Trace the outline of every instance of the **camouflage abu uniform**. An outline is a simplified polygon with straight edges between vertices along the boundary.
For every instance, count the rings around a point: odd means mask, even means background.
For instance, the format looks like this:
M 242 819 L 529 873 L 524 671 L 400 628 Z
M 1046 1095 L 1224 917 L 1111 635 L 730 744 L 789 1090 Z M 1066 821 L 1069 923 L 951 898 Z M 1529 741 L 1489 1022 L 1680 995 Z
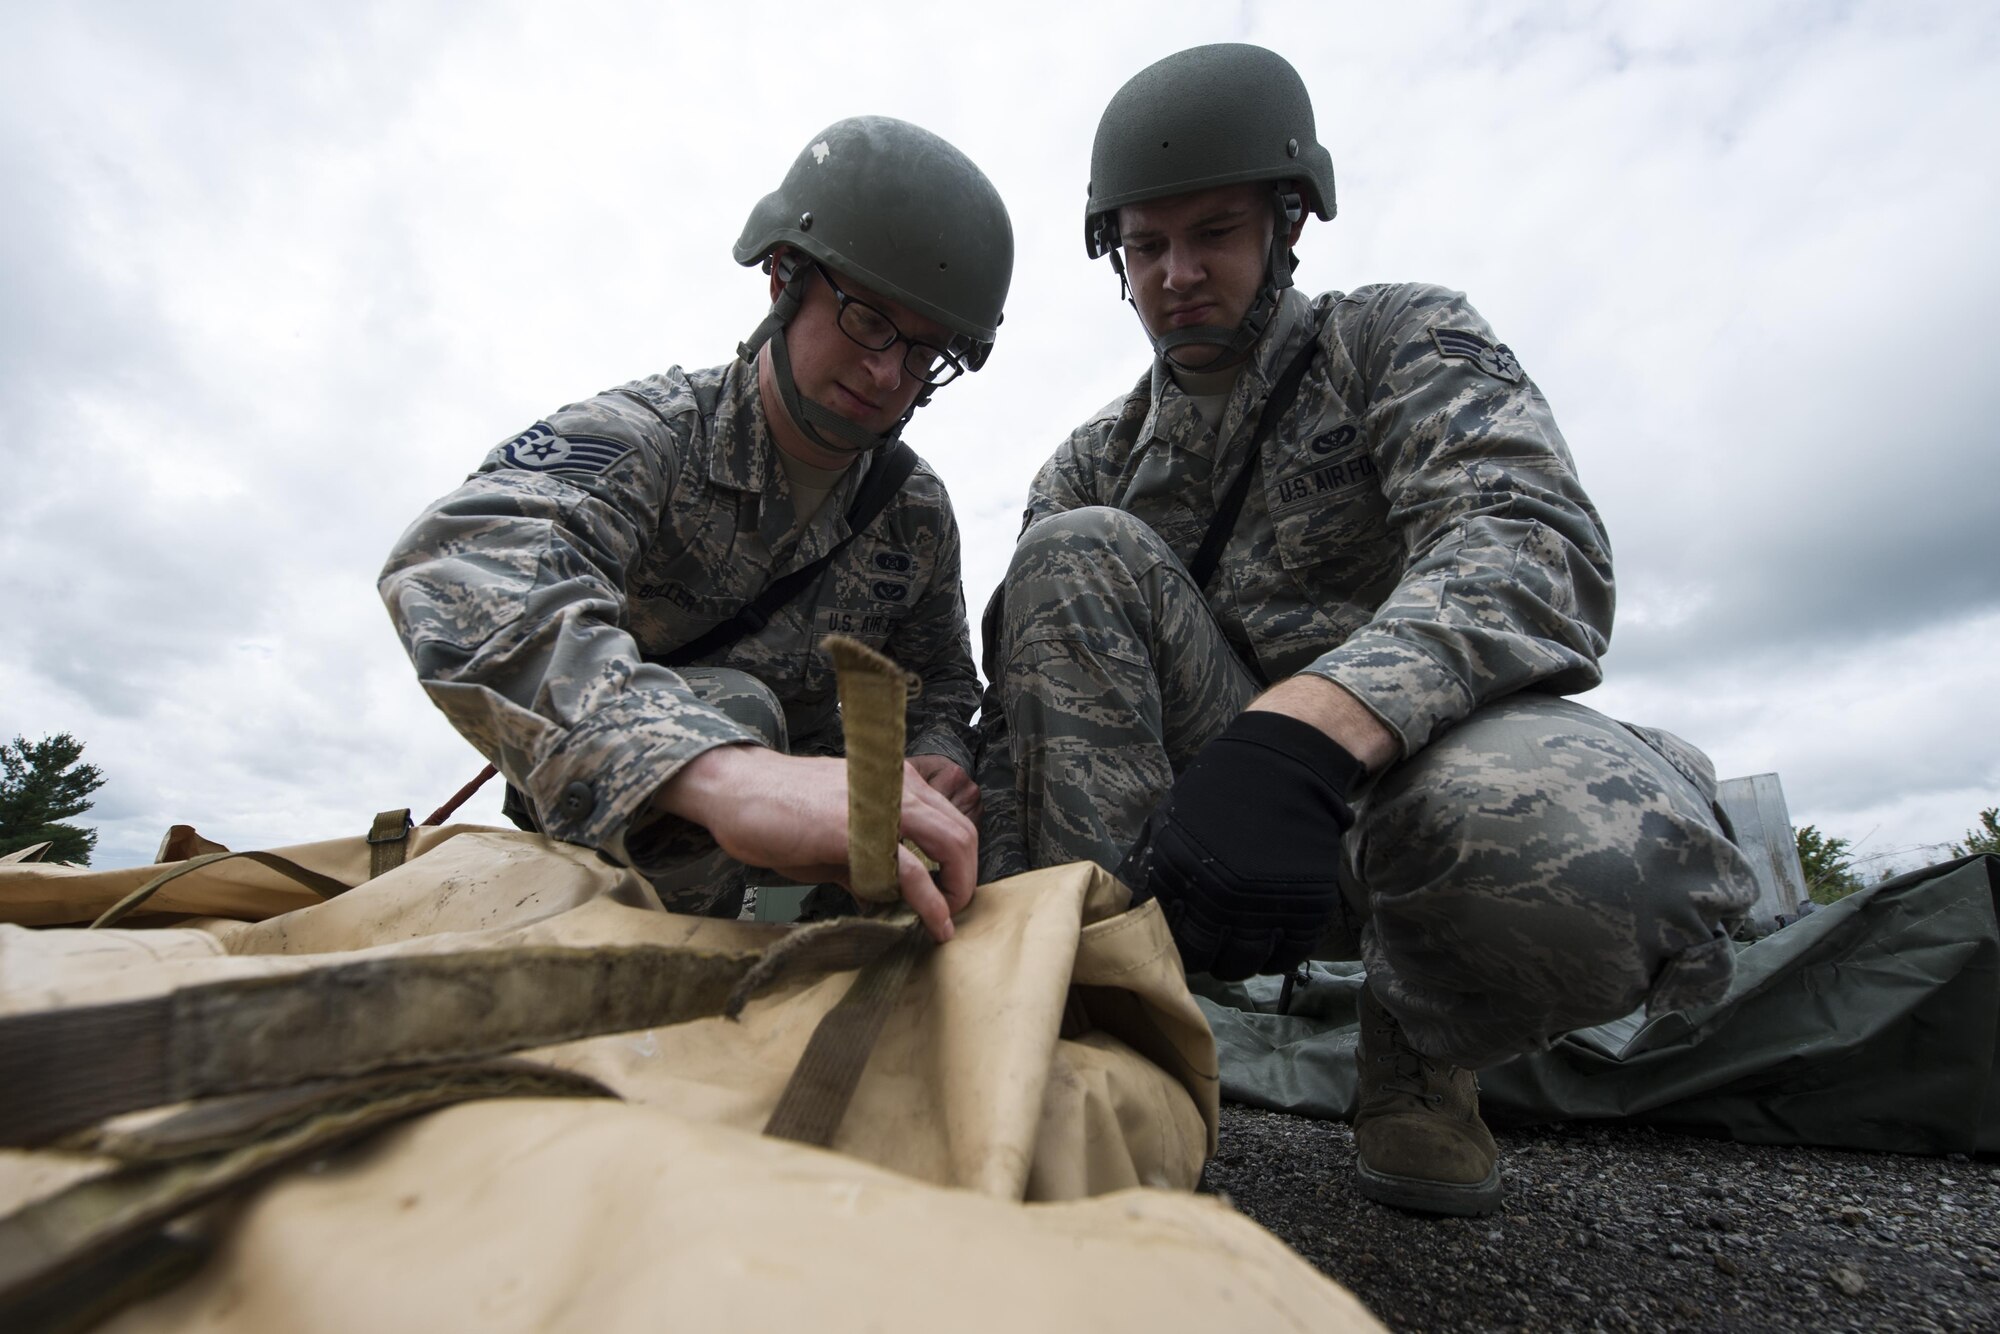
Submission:
M 675 368 L 566 408 L 496 448 L 473 478 L 431 507 L 397 542 L 379 588 L 428 694 L 464 736 L 524 792 L 546 833 L 595 848 L 646 873 L 676 911 L 734 912 L 742 873 L 696 826 L 648 811 L 650 797 L 689 760 L 717 745 L 750 741 L 805 754 L 841 752 L 833 668 L 816 646 L 836 630 L 881 648 L 922 679 L 907 718 L 910 754 L 935 753 L 971 769 L 969 718 L 978 698 L 960 582 L 960 538 L 943 484 L 922 463 L 887 507 L 808 590 L 709 664 L 676 672 L 642 659 L 678 648 L 732 615 L 776 577 L 811 562 L 848 534 L 846 512 L 870 462 L 851 465 L 802 532 L 764 415 L 754 368 L 741 361 L 691 373 Z
M 1608 543 L 1542 395 L 1460 294 L 1399 284 L 1310 299 L 1287 290 L 1211 432 L 1162 366 L 1076 431 L 1035 478 L 1018 547 L 987 622 L 989 688 L 981 721 L 985 877 L 1083 857 L 1114 867 L 1178 771 L 1266 684 L 1306 671 L 1345 686 L 1400 739 L 1403 757 L 1358 792 L 1343 881 L 1352 921 L 1329 924 L 1361 957 L 1419 1048 L 1460 1065 L 1483 1065 L 1643 1004 L 1670 1008 L 1716 998 L 1733 970 L 1725 927 L 1755 896 L 1748 866 L 1717 824 L 1713 771 L 1701 753 L 1665 733 L 1625 726 L 1557 696 L 1595 686 L 1614 606 Z M 1254 467 L 1260 469 L 1205 597 L 1185 571 L 1238 468 L 1270 386 L 1309 340 L 1318 358 Z

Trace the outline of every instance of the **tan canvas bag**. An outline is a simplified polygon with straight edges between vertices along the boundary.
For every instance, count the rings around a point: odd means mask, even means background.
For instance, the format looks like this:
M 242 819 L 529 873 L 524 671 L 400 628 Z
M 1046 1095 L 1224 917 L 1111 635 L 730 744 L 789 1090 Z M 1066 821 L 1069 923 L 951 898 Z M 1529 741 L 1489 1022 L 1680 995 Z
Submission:
M 1276 1328 L 1374 1328 L 1353 1299 L 1228 1208 L 1188 1193 L 1214 1143 L 1218 1098 L 1213 1046 L 1155 904 L 1127 913 L 1122 885 L 1081 864 L 982 886 L 951 944 L 923 953 L 889 1002 L 826 1153 L 761 1136 L 817 1030 L 854 984 L 856 969 L 783 971 L 739 1012 L 638 1027 L 518 1052 L 533 1068 L 597 1083 L 621 1100 L 507 1096 L 409 1119 L 340 1151 L 324 1166 L 233 1191 L 193 1231 L 216 1249 L 184 1282 L 126 1309 L 108 1328 L 602 1327 L 985 1328 L 1031 1321 L 1119 1328 L 1271 1322 Z M 365 878 L 383 859 L 361 838 L 284 848 L 274 860 L 359 886 L 321 902 L 292 875 L 242 858 L 198 863 L 143 904 L 143 913 L 234 912 L 155 928 L 36 929 L 0 924 L 0 1020 L 114 1012 L 260 979 L 275 997 L 315 996 L 310 1015 L 340 1053 L 383 1034 L 420 1046 L 514 1005 L 503 986 L 482 1013 L 426 1002 L 404 1016 L 345 1019 L 338 998 L 354 967 L 487 966 L 524 987 L 540 968 L 675 949 L 732 967 L 796 933 L 789 927 L 668 915 L 644 881 L 580 848 L 524 834 L 462 827 L 415 831 L 401 863 Z M 76 921 L 94 916 L 167 867 L 99 872 L 20 864 L 0 867 L 0 919 Z M 0 1212 L 51 1199 L 78 1180 L 105 1180 L 111 1160 L 41 1149 L 0 1150 Z M 262 993 L 217 1007 L 217 1031 L 240 1056 L 299 1015 L 240 1031 L 227 1026 L 270 998 Z M 287 1038 L 268 1053 L 280 1062 L 317 1042 Z M 504 1084 L 499 1092 L 558 1093 L 570 1087 Z M 239 1132 L 238 1156 L 264 1151 L 251 1132 Z

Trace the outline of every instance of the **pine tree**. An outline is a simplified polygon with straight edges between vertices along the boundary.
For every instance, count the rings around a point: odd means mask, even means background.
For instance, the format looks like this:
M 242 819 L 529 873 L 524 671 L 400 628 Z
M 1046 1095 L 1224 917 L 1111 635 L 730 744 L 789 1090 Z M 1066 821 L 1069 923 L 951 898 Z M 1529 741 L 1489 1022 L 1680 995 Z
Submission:
M 1851 845 L 1848 839 L 1823 835 L 1812 825 L 1794 828 L 1796 847 L 1810 898 L 1816 903 L 1830 904 L 1862 887 L 1862 882 L 1854 870 L 1849 854 Z
M 2000 855 L 2000 807 L 1983 809 L 1979 816 L 1979 826 L 1968 831 L 1963 842 L 1950 845 L 1951 856 L 1960 857 L 1982 853 Z
M 87 866 L 98 832 L 64 822 L 91 809 L 90 795 L 105 782 L 96 766 L 79 762 L 84 745 L 68 733 L 58 733 L 31 744 L 19 736 L 0 749 L 0 856 L 46 841 L 53 845 L 42 859 Z

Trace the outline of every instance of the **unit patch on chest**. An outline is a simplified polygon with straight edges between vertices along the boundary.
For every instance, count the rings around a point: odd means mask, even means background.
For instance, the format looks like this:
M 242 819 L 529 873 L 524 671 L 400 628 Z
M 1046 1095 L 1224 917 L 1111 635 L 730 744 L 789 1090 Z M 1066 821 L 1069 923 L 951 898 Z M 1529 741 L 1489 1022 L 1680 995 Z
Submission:
M 1524 377 L 1524 372 L 1514 353 L 1504 344 L 1496 344 L 1471 331 L 1433 328 L 1429 331 L 1441 357 L 1470 361 L 1486 374 L 1510 383 L 1519 383 Z
M 1334 454 L 1353 443 L 1358 434 L 1358 429 L 1353 422 L 1344 422 L 1335 428 L 1312 438 L 1307 448 L 1315 455 L 1323 457 Z

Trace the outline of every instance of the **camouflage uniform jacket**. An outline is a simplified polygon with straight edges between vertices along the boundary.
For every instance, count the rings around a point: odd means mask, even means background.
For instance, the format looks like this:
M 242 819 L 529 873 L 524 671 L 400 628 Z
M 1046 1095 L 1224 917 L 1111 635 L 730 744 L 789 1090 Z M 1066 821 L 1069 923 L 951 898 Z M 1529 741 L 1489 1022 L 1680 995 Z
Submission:
M 1141 517 L 1189 564 L 1240 466 L 1269 389 L 1311 338 L 1319 349 L 1290 409 L 1253 464 L 1260 468 L 1205 597 L 1239 656 L 1271 683 L 1301 671 L 1327 677 L 1356 695 L 1399 739 L 1407 757 L 1479 706 L 1528 687 L 1569 694 L 1597 685 L 1614 603 L 1608 542 L 1544 397 L 1462 294 L 1431 286 L 1398 283 L 1309 298 L 1289 290 L 1211 432 L 1162 366 L 1079 428 L 1042 468 L 1031 488 L 1026 521 L 1084 505 L 1111 505 Z M 1136 430 L 1115 431 L 1124 415 L 1141 416 Z
M 849 533 L 846 514 L 865 469 L 851 466 L 802 532 L 762 409 L 755 371 L 740 362 L 691 373 L 674 368 L 566 408 L 496 448 L 466 483 L 433 505 L 397 542 L 379 588 L 427 693 L 463 735 L 525 793 L 546 831 L 629 862 L 623 842 L 655 791 L 689 760 L 715 746 L 758 738 L 697 698 L 676 672 L 642 660 L 684 645 L 731 616 L 775 578 L 813 561 Z M 922 679 L 906 720 L 909 753 L 937 753 L 971 769 L 969 718 L 978 700 L 960 577 L 960 539 L 946 490 L 922 462 L 899 493 L 816 581 L 762 627 L 702 664 L 750 672 L 782 702 L 794 753 L 840 752 L 835 679 L 818 641 L 836 630 L 877 646 Z

